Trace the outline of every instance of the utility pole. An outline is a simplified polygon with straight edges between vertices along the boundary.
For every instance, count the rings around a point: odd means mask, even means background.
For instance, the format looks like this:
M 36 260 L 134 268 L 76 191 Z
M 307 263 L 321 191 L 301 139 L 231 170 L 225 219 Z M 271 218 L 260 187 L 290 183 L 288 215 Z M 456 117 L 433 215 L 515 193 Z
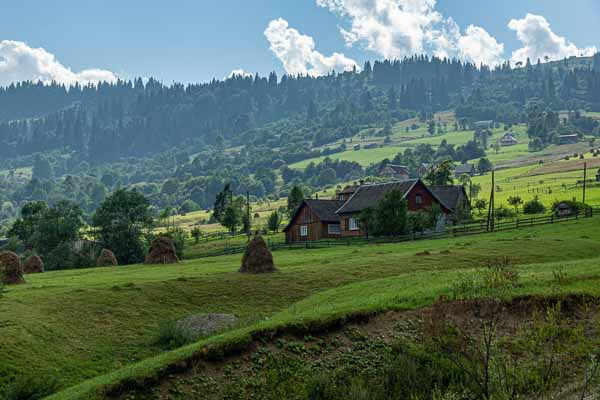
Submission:
M 582 201 L 585 205 L 586 199 L 586 193 L 587 175 L 587 162 L 584 162 L 584 171 L 583 190 L 583 201 Z
M 247 202 L 246 207 L 247 229 L 247 237 L 248 241 L 250 241 L 251 233 L 251 225 L 250 212 L 250 208 L 249 191 L 247 191 L 246 198 Z
M 488 212 L 487 230 L 490 231 L 494 231 L 495 207 L 494 203 L 495 185 L 495 171 L 496 170 L 492 169 L 492 187 L 490 197 Z

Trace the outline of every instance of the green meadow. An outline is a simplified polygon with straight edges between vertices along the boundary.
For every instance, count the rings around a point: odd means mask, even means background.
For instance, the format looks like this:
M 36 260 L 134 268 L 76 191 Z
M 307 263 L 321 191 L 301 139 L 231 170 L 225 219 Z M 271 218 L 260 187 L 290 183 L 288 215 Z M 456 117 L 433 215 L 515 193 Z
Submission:
M 355 313 L 419 307 L 430 302 L 448 290 L 453 281 L 486 265 L 494 258 L 509 255 L 522 271 L 526 284 L 518 289 L 523 293 L 543 293 L 551 290 L 552 271 L 563 267 L 574 279 L 568 290 L 597 293 L 599 279 L 600 231 L 597 218 L 587 220 L 493 234 L 397 244 L 342 247 L 310 251 L 284 250 L 273 253 L 280 272 L 259 277 L 239 274 L 240 255 L 185 261 L 177 265 L 157 266 L 134 266 L 51 272 L 27 276 L 27 284 L 10 287 L 0 300 L 0 354 L 4 355 L 0 369 L 0 387 L 6 388 L 16 379 L 23 379 L 23 373 L 57 380 L 59 388 L 68 390 L 56 395 L 56 399 L 86 398 L 122 381 L 159 373 L 167 366 L 192 356 L 207 344 L 217 346 L 242 340 L 254 331 L 294 325 L 316 324 Z M 156 343 L 161 324 L 200 312 L 229 313 L 240 317 L 240 326 L 236 329 L 168 353 Z

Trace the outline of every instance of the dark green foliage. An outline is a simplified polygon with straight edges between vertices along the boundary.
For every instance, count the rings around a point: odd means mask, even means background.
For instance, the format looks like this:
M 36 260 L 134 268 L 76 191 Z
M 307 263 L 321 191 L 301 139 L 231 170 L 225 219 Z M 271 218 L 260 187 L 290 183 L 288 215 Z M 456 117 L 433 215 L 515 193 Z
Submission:
M 384 198 L 377 206 L 374 213 L 374 234 L 378 236 L 398 236 L 406 234 L 408 230 L 408 207 L 407 202 L 404 198 L 404 194 L 398 190 L 393 190 L 385 194 Z
M 14 382 L 8 386 L 3 397 L 1 397 L 7 400 L 36 400 L 44 398 L 56 392 L 60 385 L 59 381 L 55 377 L 23 375 L 16 378 Z
M 222 225 L 229 229 L 230 232 L 235 232 L 239 226 L 241 222 L 241 215 L 240 210 L 237 206 L 232 204 L 226 207 L 223 213 L 221 220 Z
M 304 199 L 304 194 L 302 188 L 296 185 L 292 189 L 288 197 L 287 206 L 288 212 L 290 216 L 294 213 L 301 204 Z
M 46 204 L 41 202 L 27 203 L 22 210 L 22 218 L 17 220 L 9 232 L 9 234 L 24 242 L 27 249 L 33 250 L 44 259 L 45 267 L 48 270 L 89 266 L 91 262 L 80 255 L 78 250 L 74 246 L 80 235 L 80 230 L 83 226 L 83 213 L 79 206 L 69 201 L 61 201 L 56 206 L 48 208 Z
M 492 170 L 493 166 L 491 162 L 488 158 L 484 157 L 483 157 L 481 158 L 480 158 L 477 164 L 477 170 L 480 175 L 482 175 Z
M 278 232 L 279 228 L 281 224 L 282 220 L 281 216 L 277 210 L 272 212 L 269 216 L 268 221 L 268 229 L 274 232 Z
M 526 214 L 541 214 L 545 212 L 546 211 L 546 207 L 540 202 L 538 196 L 535 196 L 532 200 L 525 202 L 524 206 L 523 207 L 523 213 Z
M 202 231 L 197 227 L 193 228 L 190 233 L 193 239 L 194 237 L 195 244 L 196 242 L 197 244 L 202 236 Z
M 221 192 L 217 194 L 213 208 L 213 218 L 221 223 L 228 207 L 232 204 L 233 200 L 233 192 L 230 183 L 227 183 Z
M 120 265 L 143 262 L 145 253 L 144 239 L 154 222 L 147 199 L 139 191 L 119 189 L 105 199 L 94 215 L 93 222 L 96 237 L 102 242 L 104 247 L 112 250 L 117 258 Z
M 428 184 L 438 186 L 445 186 L 454 184 L 453 175 L 454 167 L 453 163 L 449 160 L 445 160 L 435 167 L 431 169 L 425 178 Z

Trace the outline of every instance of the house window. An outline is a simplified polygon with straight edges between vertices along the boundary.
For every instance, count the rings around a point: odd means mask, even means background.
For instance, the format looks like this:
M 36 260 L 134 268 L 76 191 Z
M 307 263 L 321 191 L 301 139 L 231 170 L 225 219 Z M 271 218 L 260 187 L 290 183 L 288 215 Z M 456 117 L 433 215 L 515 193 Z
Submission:
M 343 194 L 341 194 L 338 196 L 338 200 L 343 201 L 345 200 L 345 198 Z
M 418 205 L 422 205 L 423 203 L 423 199 L 421 194 L 417 194 L 415 197 L 415 204 Z
M 304 225 L 300 226 L 300 236 L 303 237 L 307 237 L 308 235 L 308 227 L 307 225 Z
M 333 235 L 339 235 L 341 232 L 340 224 L 328 224 L 328 234 Z
M 349 217 L 349 230 L 353 231 L 358 230 L 359 230 L 359 222 L 357 218 L 355 218 L 351 217 L 350 219 Z

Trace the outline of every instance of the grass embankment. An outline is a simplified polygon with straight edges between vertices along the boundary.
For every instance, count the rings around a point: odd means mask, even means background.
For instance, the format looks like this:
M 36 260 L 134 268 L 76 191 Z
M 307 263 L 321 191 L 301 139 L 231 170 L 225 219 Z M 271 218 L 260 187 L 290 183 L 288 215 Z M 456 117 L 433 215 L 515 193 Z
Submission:
M 563 261 L 577 276 L 587 276 L 588 280 L 573 283 L 573 290 L 588 290 L 598 283 L 597 260 L 589 261 L 600 254 L 600 232 L 597 219 L 504 233 L 422 242 L 302 251 L 279 251 L 274 257 L 281 272 L 265 276 L 243 276 L 238 273 L 240 255 L 191 261 L 171 266 L 137 266 L 54 272 L 28 277 L 29 284 L 11 288 L 0 301 L 2 376 L 29 374 L 59 378 L 63 387 L 115 370 L 71 389 L 55 398 L 79 398 L 90 391 L 126 379 L 152 374 L 167 365 L 189 357 L 209 343 L 244 342 L 252 332 L 293 324 L 317 324 L 353 313 L 379 310 L 391 307 L 409 308 L 423 305 L 437 297 L 454 278 L 486 264 L 490 258 L 509 254 L 520 265 L 537 264 L 524 267 L 528 277 L 522 291 L 546 290 L 545 280 L 557 266 L 539 263 Z M 154 344 L 161 323 L 199 312 L 218 312 L 235 314 L 240 317 L 242 328 L 172 352 L 164 353 Z

